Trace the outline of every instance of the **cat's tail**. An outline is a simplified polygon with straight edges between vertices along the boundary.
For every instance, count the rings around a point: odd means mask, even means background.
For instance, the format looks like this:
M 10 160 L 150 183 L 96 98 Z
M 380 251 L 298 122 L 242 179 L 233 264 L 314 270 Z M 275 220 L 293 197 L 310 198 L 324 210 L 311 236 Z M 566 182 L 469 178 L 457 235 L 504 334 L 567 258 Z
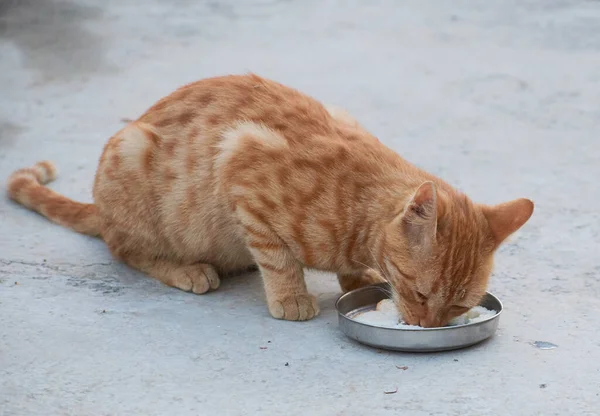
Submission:
M 55 192 L 44 185 L 56 179 L 56 168 L 50 161 L 42 161 L 29 168 L 20 169 L 11 174 L 8 180 L 8 193 L 10 198 L 30 209 L 37 212 L 58 224 L 87 235 L 100 236 L 100 219 L 95 205 L 76 202 Z

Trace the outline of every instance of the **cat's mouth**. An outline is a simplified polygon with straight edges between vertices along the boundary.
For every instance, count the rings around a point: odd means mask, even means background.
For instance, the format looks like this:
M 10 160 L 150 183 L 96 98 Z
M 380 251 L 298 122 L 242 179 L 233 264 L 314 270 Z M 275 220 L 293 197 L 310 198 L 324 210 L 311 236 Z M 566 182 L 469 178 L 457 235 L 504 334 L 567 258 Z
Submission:
M 401 309 L 401 317 L 400 321 L 401 325 L 403 323 L 409 325 L 413 325 L 417 326 L 420 325 L 420 319 L 417 315 L 413 315 L 410 311 L 406 310 L 402 311 Z
M 419 326 L 425 328 L 433 328 L 445 326 L 445 324 L 443 324 L 441 319 L 415 318 L 410 318 L 406 317 L 399 323 L 403 323 L 408 325 Z
M 419 326 L 425 328 L 433 328 L 445 326 L 448 322 L 444 318 L 435 313 L 430 312 L 425 314 L 417 313 L 412 313 L 409 308 L 405 312 L 401 312 L 403 323 L 410 325 Z

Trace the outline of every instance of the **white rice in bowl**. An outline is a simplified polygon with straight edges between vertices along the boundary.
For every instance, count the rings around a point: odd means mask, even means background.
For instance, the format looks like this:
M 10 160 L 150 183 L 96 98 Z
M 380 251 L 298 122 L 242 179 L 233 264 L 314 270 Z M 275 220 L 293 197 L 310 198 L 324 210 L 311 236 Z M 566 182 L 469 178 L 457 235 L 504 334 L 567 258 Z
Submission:
M 358 322 L 381 327 L 401 329 L 424 329 L 423 327 L 414 325 L 409 325 L 404 322 L 392 299 L 384 299 L 377 304 L 376 309 L 361 312 L 349 317 Z M 481 306 L 476 306 L 463 314 L 452 319 L 447 326 L 454 326 L 463 325 L 480 322 L 494 316 L 498 312 Z

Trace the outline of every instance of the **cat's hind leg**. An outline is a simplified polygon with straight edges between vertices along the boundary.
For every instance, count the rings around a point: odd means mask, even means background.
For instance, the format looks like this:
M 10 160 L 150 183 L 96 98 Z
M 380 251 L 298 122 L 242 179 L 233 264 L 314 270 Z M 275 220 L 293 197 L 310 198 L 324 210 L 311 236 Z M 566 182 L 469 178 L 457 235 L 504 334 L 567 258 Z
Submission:
M 124 262 L 131 267 L 141 271 L 169 286 L 197 294 L 204 294 L 210 290 L 214 290 L 218 288 L 220 284 L 220 279 L 216 270 L 212 265 L 203 263 L 184 263 L 177 260 L 158 257 L 149 251 L 145 252 L 139 248 L 133 251 L 131 245 L 126 244 L 122 234 L 118 239 L 120 233 L 113 233 L 108 236 L 104 236 L 107 244 L 111 252 L 115 257 Z M 145 245 L 141 244 L 135 244 L 139 247 Z
M 154 260 L 150 261 L 137 259 L 129 259 L 125 262 L 131 266 L 144 272 L 160 281 L 166 285 L 197 294 L 204 294 L 210 290 L 214 290 L 218 288 L 220 284 L 220 280 L 217 272 L 214 267 L 208 264 L 200 263 L 196 263 L 187 265 L 179 264 L 164 260 Z

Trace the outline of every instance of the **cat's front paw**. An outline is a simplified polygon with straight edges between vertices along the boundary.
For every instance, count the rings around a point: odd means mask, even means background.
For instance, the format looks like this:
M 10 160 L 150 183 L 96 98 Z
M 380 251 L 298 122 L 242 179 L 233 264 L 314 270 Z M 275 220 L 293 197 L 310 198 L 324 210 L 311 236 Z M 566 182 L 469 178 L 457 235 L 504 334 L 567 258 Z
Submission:
M 302 321 L 311 319 L 319 314 L 319 307 L 315 297 L 309 294 L 301 294 L 299 295 L 294 295 L 275 300 L 269 303 L 269 310 L 272 316 L 277 319 L 281 319 L 293 321 Z

